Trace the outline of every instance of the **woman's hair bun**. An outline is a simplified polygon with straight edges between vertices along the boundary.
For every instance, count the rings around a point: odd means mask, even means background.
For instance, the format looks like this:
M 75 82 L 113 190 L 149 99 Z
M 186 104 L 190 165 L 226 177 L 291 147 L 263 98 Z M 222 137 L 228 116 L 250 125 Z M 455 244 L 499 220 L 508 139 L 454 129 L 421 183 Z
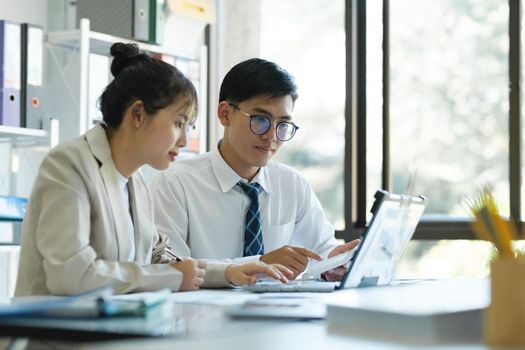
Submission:
M 113 44 L 110 49 L 110 53 L 114 58 L 111 65 L 111 74 L 115 77 L 127 66 L 138 60 L 146 59 L 148 56 L 140 51 L 137 44 L 131 43 L 122 43 L 118 42 Z

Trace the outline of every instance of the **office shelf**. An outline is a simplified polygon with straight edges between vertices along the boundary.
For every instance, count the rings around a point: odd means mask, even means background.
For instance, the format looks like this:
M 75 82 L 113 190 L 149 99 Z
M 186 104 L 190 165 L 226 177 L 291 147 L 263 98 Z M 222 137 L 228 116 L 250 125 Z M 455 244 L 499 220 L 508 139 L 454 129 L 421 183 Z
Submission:
M 54 115 L 61 116 L 64 128 L 61 132 L 61 137 L 70 138 L 83 134 L 93 126 L 93 116 L 90 112 L 90 94 L 94 92 L 90 90 L 90 59 L 91 54 L 95 54 L 110 57 L 110 47 L 117 42 L 136 43 L 141 50 L 155 54 L 161 54 L 186 59 L 194 59 L 164 47 L 136 41 L 90 30 L 90 23 L 89 19 L 82 18 L 79 24 L 79 29 L 51 32 L 46 35 L 46 45 L 50 48 L 59 49 L 65 52 L 76 53 L 71 58 L 61 62 L 64 66 L 57 65 L 58 70 L 63 71 L 58 74 L 63 75 L 65 83 L 69 91 L 73 91 L 74 110 L 68 110 L 62 104 L 49 111 Z M 72 114 L 78 117 L 73 120 L 69 119 L 62 119 Z M 66 66 L 68 70 L 64 70 Z
M 0 125 L 0 142 L 8 142 L 19 145 L 49 145 L 49 134 L 46 130 L 23 128 L 19 127 L 3 126 Z
M 114 36 L 108 34 L 96 32 L 89 30 L 89 20 L 83 18 L 80 25 L 81 29 L 62 31 L 52 32 L 47 34 L 47 43 L 53 46 L 60 47 L 67 49 L 79 50 L 82 38 L 87 38 L 89 41 L 89 52 L 104 55 L 109 55 L 111 45 L 117 42 L 121 42 L 134 43 L 138 45 L 140 49 L 150 53 L 161 54 L 191 59 L 195 57 L 179 52 L 175 52 L 164 47 Z
M 55 81 L 63 82 L 49 88 L 53 91 L 65 89 L 71 96 L 70 101 L 50 106 L 48 112 L 60 119 L 62 127 L 60 134 L 61 140 L 71 138 L 83 134 L 92 127 L 97 114 L 94 110 L 94 96 L 99 96 L 103 92 L 97 90 L 97 84 L 103 79 L 109 78 L 109 69 L 98 76 L 92 74 L 98 68 L 95 63 L 93 54 L 110 58 L 110 47 L 117 42 L 136 43 L 140 50 L 153 54 L 166 55 L 173 59 L 174 65 L 194 83 L 199 97 L 198 116 L 199 124 L 190 135 L 189 140 L 190 149 L 195 152 L 202 152 L 206 150 L 207 90 L 207 48 L 203 46 L 191 55 L 176 49 L 132 40 L 90 30 L 90 19 L 82 18 L 79 24 L 79 29 L 51 32 L 46 35 L 46 45 L 50 50 L 51 55 L 55 61 L 57 72 Z M 59 58 L 55 57 L 55 52 L 60 52 Z M 76 118 L 69 118 L 72 114 Z

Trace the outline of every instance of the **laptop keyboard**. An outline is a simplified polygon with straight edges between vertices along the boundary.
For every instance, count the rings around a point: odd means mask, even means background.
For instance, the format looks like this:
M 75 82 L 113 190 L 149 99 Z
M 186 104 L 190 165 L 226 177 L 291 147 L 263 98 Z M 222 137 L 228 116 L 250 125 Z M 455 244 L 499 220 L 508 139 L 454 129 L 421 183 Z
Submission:
M 244 290 L 261 293 L 268 292 L 329 292 L 334 291 L 339 282 L 330 282 L 314 280 L 304 280 L 290 281 L 286 284 L 272 279 L 265 279 L 263 280 L 259 280 L 256 284 L 243 287 Z

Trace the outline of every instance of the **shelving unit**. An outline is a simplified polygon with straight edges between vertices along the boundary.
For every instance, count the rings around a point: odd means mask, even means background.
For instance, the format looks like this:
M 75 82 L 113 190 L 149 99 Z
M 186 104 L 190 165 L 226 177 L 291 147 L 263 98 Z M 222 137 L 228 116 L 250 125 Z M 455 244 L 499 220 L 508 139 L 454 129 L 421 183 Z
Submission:
M 169 50 L 161 46 L 135 41 L 128 39 L 113 36 L 108 34 L 90 31 L 89 19 L 82 19 L 80 22 L 80 29 L 64 31 L 52 32 L 47 35 L 47 42 L 55 46 L 70 49 L 78 49 L 80 41 L 87 40 L 89 43 L 89 52 L 104 55 L 108 55 L 111 45 L 117 42 L 137 43 L 142 50 L 152 53 L 165 54 L 172 56 L 190 58 L 188 59 L 195 58 L 185 54 Z
M 56 146 L 58 142 L 58 134 L 59 122 L 55 119 L 51 119 L 48 126 L 48 130 L 25 128 L 0 125 L 0 143 L 9 143 L 14 146 L 21 147 L 44 146 L 50 148 Z
M 114 43 L 119 42 L 135 43 L 142 50 L 152 54 L 168 55 L 179 60 L 197 61 L 199 65 L 199 79 L 196 86 L 199 97 L 199 115 L 198 119 L 199 127 L 196 138 L 199 143 L 198 149 L 201 152 L 206 150 L 207 96 L 207 47 L 202 47 L 198 53 L 192 57 L 187 53 L 179 52 L 160 46 L 136 41 L 102 33 L 91 31 L 89 19 L 80 19 L 79 29 L 47 33 L 46 44 L 51 48 L 59 48 L 66 52 L 78 53 L 78 59 L 72 76 L 68 76 L 72 89 L 75 93 L 74 102 L 76 109 L 73 114 L 76 119 L 72 128 L 67 124 L 72 124 L 72 119 L 64 120 L 64 126 L 67 131 L 61 130 L 61 138 L 69 138 L 83 134 L 92 127 L 94 119 L 89 115 L 90 105 L 89 107 L 90 54 L 109 56 L 110 48 Z M 53 115 L 65 117 L 71 117 L 71 112 L 66 112 L 62 110 L 56 110 Z M 65 72 L 64 76 L 69 75 Z
M 5 126 L 0 125 L 0 142 L 7 142 L 19 144 L 21 143 L 28 144 L 47 144 L 49 141 L 49 132 L 44 130 Z
M 28 183 L 28 179 L 36 175 L 39 163 L 32 166 L 28 166 L 28 162 L 21 159 L 30 154 L 33 160 L 42 158 L 34 158 L 36 153 L 42 155 L 55 146 L 58 142 L 59 123 L 57 119 L 52 119 L 46 125 L 46 130 L 7 126 L 0 125 L 0 144 L 2 152 L 7 152 L 0 155 L 2 162 L 10 165 L 1 169 L 0 180 L 1 194 L 17 195 L 21 188 L 30 189 L 30 187 L 19 187 L 17 183 Z M 22 174 L 18 173 L 21 165 L 27 171 Z M 25 192 L 22 196 L 28 196 Z M 27 172 L 28 168 L 31 171 Z

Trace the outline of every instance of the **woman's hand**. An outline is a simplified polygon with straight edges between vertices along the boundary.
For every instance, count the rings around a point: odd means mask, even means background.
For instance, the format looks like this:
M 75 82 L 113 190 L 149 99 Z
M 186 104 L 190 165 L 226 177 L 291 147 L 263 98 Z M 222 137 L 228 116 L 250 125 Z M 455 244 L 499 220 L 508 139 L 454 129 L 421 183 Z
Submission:
M 181 284 L 178 291 L 188 291 L 197 290 L 203 284 L 205 273 L 206 261 L 189 259 L 178 262 L 170 263 L 171 266 L 183 273 L 183 279 Z
M 289 279 L 293 278 L 294 274 L 291 270 L 279 264 L 267 264 L 261 261 L 256 262 L 241 264 L 234 264 L 230 265 L 226 268 L 225 275 L 226 279 L 235 286 L 250 284 L 254 284 L 259 277 L 266 276 L 270 277 L 285 283 L 287 283 Z

